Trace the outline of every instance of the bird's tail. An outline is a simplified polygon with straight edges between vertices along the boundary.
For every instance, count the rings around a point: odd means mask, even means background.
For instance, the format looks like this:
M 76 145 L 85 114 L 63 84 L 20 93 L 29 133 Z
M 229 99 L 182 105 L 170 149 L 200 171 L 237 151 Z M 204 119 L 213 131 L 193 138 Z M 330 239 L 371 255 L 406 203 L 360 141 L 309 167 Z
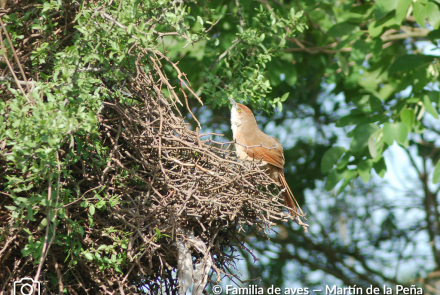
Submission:
M 305 232 L 307 232 L 307 227 L 308 225 L 302 222 L 301 217 L 304 217 L 305 214 L 304 214 L 294 196 L 288 185 L 283 172 L 281 168 L 278 173 L 279 177 L 279 181 L 282 189 L 284 189 L 283 195 L 284 197 L 285 203 L 287 207 L 291 208 L 291 213 L 295 216 L 294 218 L 295 222 L 296 222 L 304 228 Z

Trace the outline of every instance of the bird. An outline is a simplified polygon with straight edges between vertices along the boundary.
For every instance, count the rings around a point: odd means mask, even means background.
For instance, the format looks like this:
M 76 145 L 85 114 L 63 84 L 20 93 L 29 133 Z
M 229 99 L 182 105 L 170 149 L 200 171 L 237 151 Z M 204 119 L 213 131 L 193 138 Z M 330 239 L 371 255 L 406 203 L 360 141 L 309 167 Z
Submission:
M 252 111 L 246 106 L 237 102 L 230 97 L 229 100 L 232 104 L 231 113 L 231 126 L 237 157 L 242 160 L 254 160 L 261 161 L 260 168 L 266 170 L 270 177 L 284 190 L 283 193 L 285 203 L 290 209 L 295 222 L 304 227 L 306 233 L 308 224 L 303 223 L 299 216 L 305 217 L 290 188 L 287 183 L 284 173 L 284 167 L 285 161 L 282 144 L 275 138 L 271 137 L 260 130 Z

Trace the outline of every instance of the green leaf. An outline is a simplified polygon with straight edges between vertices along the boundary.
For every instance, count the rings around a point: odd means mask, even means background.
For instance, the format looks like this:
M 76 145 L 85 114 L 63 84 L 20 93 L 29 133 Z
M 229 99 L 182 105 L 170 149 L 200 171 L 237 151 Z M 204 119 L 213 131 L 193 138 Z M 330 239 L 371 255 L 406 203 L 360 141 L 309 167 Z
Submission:
M 382 129 L 379 129 L 371 135 L 368 141 L 368 145 L 369 151 L 373 159 L 377 158 L 378 156 L 382 154 L 382 150 L 384 143 L 384 138 Z
M 281 102 L 285 102 L 289 96 L 290 93 L 288 92 L 286 93 L 282 96 L 280 100 Z
M 367 44 L 364 40 L 360 39 L 353 44 L 352 49 L 351 56 L 354 61 L 360 66 L 362 65 L 364 61 L 366 56 L 369 52 L 369 49 Z
M 344 170 L 344 171 L 340 173 L 335 167 L 329 174 L 325 185 L 325 190 L 328 191 L 332 190 L 337 184 L 339 181 L 343 179 L 345 174 L 347 170 Z
M 384 140 L 388 145 L 392 145 L 395 139 L 398 143 L 403 144 L 405 143 L 408 133 L 408 129 L 406 124 L 402 122 L 397 122 L 399 123 L 385 123 L 383 127 Z
M 349 68 L 348 63 L 345 57 L 341 55 L 339 55 L 338 58 L 338 63 L 341 68 L 343 74 L 347 76 L 349 75 Z
M 202 18 L 202 16 L 201 18 L 198 14 L 197 19 L 198 23 L 199 22 L 202 27 L 204 23 L 204 22 Z
M 92 205 L 90 205 L 89 210 L 90 215 L 92 215 L 92 217 L 95 213 L 95 207 L 92 203 Z
M 379 128 L 377 125 L 373 124 L 365 124 L 358 126 L 355 130 L 355 132 L 352 140 L 350 146 L 350 150 L 351 150 L 356 153 L 362 151 L 368 145 L 368 141 L 371 135 L 376 132 Z
M 395 16 L 392 14 L 390 14 L 384 18 L 380 20 L 372 21 L 368 26 L 368 30 L 369 34 L 373 37 L 378 37 L 382 32 L 385 27 L 389 27 L 395 25 L 396 23 Z
M 118 273 L 123 274 L 123 272 L 120 266 L 118 265 L 117 264 L 114 268 Z
M 321 163 L 321 171 L 324 173 L 328 171 L 333 168 L 333 167 L 344 153 L 346 152 L 346 149 L 342 147 L 333 147 L 326 151 L 322 158 Z
M 378 20 L 384 17 L 390 12 L 395 9 L 396 9 L 397 3 L 399 1 L 395 0 L 377 0 L 374 5 L 374 16 L 376 20 Z
M 370 48 L 371 48 L 371 52 L 374 58 L 379 58 L 382 51 L 383 42 L 381 38 L 377 37 L 379 38 L 374 38 L 371 43 Z
M 398 0 L 398 3 L 396 9 L 396 14 L 395 16 L 396 22 L 400 23 L 403 21 L 407 14 L 409 8 L 412 2 L 412 0 Z
M 373 165 L 373 161 L 371 160 L 361 160 L 357 166 L 357 170 L 360 176 L 364 183 L 367 183 L 369 180 L 371 176 L 371 169 Z
M 405 123 L 408 129 L 408 131 L 411 131 L 414 124 L 415 117 L 415 113 L 413 109 L 407 109 L 409 108 L 402 110 L 401 115 L 400 113 L 401 120 L 404 124 Z
M 396 59 L 390 67 L 389 70 L 390 73 L 394 73 L 402 71 L 408 71 L 425 64 L 425 62 L 422 57 L 421 55 L 410 55 L 406 54 L 401 56 L 397 58 Z
M 335 48 L 335 50 L 338 50 L 345 47 L 351 43 L 352 41 L 357 40 L 361 35 L 362 37 L 363 33 L 364 32 L 360 31 L 353 34 L 348 35 L 345 39 L 339 42 Z
M 385 161 L 383 157 L 381 157 L 378 161 L 373 164 L 373 167 L 376 172 L 382 179 L 386 172 L 386 165 Z
M 437 4 L 433 3 L 434 2 L 429 2 L 426 6 L 426 15 L 430 24 L 434 29 L 438 29 L 440 24 L 440 12 Z
M 347 165 L 351 156 L 351 155 L 348 151 L 341 159 L 337 165 L 336 167 L 340 170 L 345 168 Z
M 327 32 L 327 36 L 337 38 L 335 37 L 340 37 L 354 33 L 354 31 L 358 29 L 358 26 L 345 22 L 341 22 L 343 23 L 338 23 L 331 27 Z
M 405 123 L 401 122 L 399 122 L 394 124 L 395 132 L 395 138 L 398 143 L 403 144 L 404 144 L 407 138 L 408 134 L 408 129 Z
M 106 245 L 100 245 L 97 250 L 100 251 L 107 249 L 108 246 Z
M 430 91 L 429 94 L 430 100 L 438 105 L 440 104 L 440 92 L 436 91 Z
M 340 194 L 343 190 L 349 183 L 357 174 L 356 170 L 347 170 L 345 174 L 344 180 L 341 185 L 337 192 L 337 194 Z
M 390 146 L 393 144 L 394 140 L 394 131 L 393 124 L 388 122 L 383 124 L 383 134 L 385 142 Z
M 427 112 L 432 115 L 435 119 L 437 119 L 439 118 L 437 110 L 434 108 L 428 95 L 425 94 L 423 98 L 423 104 L 425 107 L 426 112 Z
M 91 253 L 87 252 L 85 252 L 84 255 L 85 256 L 87 260 L 92 261 L 93 259 L 93 255 Z
M 47 218 L 43 218 L 40 223 L 38 227 L 39 227 L 39 230 L 43 230 L 47 225 Z
M 440 159 L 436 164 L 434 170 L 432 180 L 433 183 L 436 184 L 440 182 Z
M 424 5 L 419 2 L 413 2 L 413 15 L 417 23 L 423 28 L 425 27 L 426 8 L 425 5 Z

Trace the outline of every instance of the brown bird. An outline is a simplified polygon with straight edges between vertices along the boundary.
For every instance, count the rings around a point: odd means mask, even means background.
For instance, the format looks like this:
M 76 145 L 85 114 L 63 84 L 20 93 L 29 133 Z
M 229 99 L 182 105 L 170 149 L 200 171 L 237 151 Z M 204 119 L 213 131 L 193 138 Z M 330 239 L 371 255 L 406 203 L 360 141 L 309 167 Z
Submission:
M 236 102 L 231 98 L 229 99 L 232 104 L 231 115 L 231 126 L 235 142 L 236 152 L 238 157 L 243 160 L 261 160 L 261 168 L 265 169 L 273 180 L 284 189 L 283 193 L 286 206 L 292 210 L 291 214 L 296 217 L 293 219 L 307 231 L 307 225 L 301 221 L 300 216 L 304 215 L 286 181 L 283 170 L 285 161 L 282 146 L 277 139 L 269 136 L 260 130 L 258 126 L 255 118 L 251 110 L 244 105 Z

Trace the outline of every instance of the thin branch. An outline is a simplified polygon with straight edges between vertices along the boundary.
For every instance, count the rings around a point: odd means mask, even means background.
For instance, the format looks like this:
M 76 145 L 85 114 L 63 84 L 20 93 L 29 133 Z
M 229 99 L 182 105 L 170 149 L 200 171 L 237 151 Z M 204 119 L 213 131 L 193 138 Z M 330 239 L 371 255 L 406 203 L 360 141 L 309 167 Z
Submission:
M 28 83 L 27 85 L 27 79 L 24 71 L 19 58 L 18 57 L 12 42 L 5 26 L 1 18 L 0 19 L 0 25 L 1 25 L 6 36 L 15 59 L 22 75 L 27 87 L 28 92 L 30 91 L 30 87 Z
M 4 49 L 3 56 L 6 63 L 11 73 L 14 77 L 14 79 L 16 83 L 22 92 L 29 104 L 30 103 L 32 102 L 29 99 L 29 98 L 24 90 L 21 85 L 20 82 L 17 77 L 8 59 L 6 52 L 6 47 L 4 43 L 2 33 L 0 33 L 0 39 L 1 49 Z
M 0 76 L 0 81 L 7 81 L 22 85 L 30 85 L 35 86 L 35 82 L 33 81 L 26 81 L 14 79 L 10 77 L 4 76 Z
M 39 264 L 36 275 L 35 276 L 34 281 L 39 281 L 39 277 L 41 272 L 42 267 L 47 256 L 50 248 L 55 238 L 56 226 L 56 221 L 58 210 L 55 210 L 53 220 L 53 230 L 51 239 L 48 244 L 48 239 L 50 224 L 50 216 L 51 208 L 50 204 L 52 192 L 52 172 L 50 172 L 49 175 L 48 201 L 49 206 L 48 207 L 46 233 L 43 246 Z M 56 152 L 57 164 L 57 171 L 58 169 L 57 178 L 57 194 L 55 203 L 55 207 L 58 204 L 60 195 L 60 183 L 61 169 L 58 152 Z

